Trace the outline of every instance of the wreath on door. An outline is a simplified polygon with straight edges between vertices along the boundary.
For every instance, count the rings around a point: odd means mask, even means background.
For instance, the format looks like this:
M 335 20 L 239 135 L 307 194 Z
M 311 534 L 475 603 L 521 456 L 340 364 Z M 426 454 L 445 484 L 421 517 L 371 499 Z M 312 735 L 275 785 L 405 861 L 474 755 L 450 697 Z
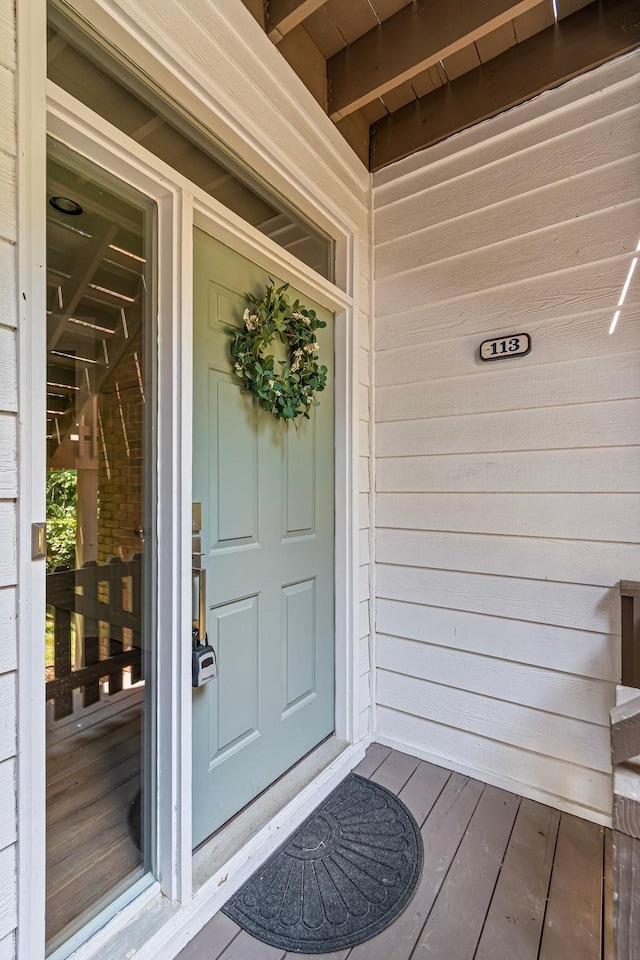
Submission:
M 258 399 L 261 405 L 279 420 L 294 420 L 301 415 L 308 420 L 311 407 L 320 405 L 315 395 L 325 389 L 327 378 L 327 367 L 319 364 L 317 358 L 319 347 L 315 334 L 316 330 L 326 327 L 326 322 L 318 318 L 314 310 L 307 309 L 297 300 L 291 305 L 287 296 L 288 282 L 277 288 L 272 280 L 261 297 L 247 296 L 252 306 L 244 311 L 242 329 L 233 328 L 228 331 L 232 337 L 231 350 L 235 375 L 243 381 L 244 387 Z M 289 348 L 289 360 L 277 361 L 280 370 L 276 370 L 276 361 L 268 351 L 276 336 Z

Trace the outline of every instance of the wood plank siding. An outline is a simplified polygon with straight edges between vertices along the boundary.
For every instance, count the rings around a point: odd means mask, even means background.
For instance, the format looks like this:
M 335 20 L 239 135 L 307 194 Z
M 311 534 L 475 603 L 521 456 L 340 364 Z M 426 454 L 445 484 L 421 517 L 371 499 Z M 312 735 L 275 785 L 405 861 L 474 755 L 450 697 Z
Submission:
M 377 737 L 386 743 L 605 824 L 611 821 L 610 713 L 620 675 L 620 580 L 636 578 L 640 567 L 640 281 L 634 277 L 621 308 L 617 307 L 640 238 L 639 53 L 635 52 L 379 173 L 374 177 L 376 420 Z M 482 340 L 522 332 L 530 333 L 534 347 L 528 357 L 482 364 L 477 353 Z M 566 955 L 549 934 L 545 956 Z M 614 334 L 608 332 L 616 309 L 622 310 Z
M 16 241 L 17 237 L 16 190 L 16 95 L 15 6 L 11 0 L 0 0 L 0 331 L 0 558 L 0 716 L 0 959 L 12 960 L 15 947 L 15 928 L 17 924 L 16 819 L 16 591 L 17 575 L 16 552 L 17 440 L 17 344 Z
M 323 960 L 523 960 L 611 960 L 602 947 L 611 940 L 609 834 L 596 825 L 538 803 L 374 743 L 356 771 L 396 793 L 411 810 L 421 829 L 425 854 L 424 868 L 413 898 L 397 919 L 382 933 L 359 946 L 328 955 Z M 289 953 L 257 941 L 219 912 L 182 951 L 177 960 L 291 960 L 302 955 Z

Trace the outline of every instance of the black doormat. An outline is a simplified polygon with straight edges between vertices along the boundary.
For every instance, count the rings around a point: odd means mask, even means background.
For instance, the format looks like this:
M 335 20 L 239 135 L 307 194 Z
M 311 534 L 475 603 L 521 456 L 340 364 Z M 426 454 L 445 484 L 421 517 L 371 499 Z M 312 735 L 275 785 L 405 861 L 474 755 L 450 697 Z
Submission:
M 389 790 L 351 773 L 324 802 L 239 890 L 225 905 L 223 912 L 256 938 L 284 950 L 303 953 L 328 953 L 356 945 L 373 937 L 394 921 L 410 900 L 420 877 L 423 859 L 423 845 L 418 825 L 404 804 Z

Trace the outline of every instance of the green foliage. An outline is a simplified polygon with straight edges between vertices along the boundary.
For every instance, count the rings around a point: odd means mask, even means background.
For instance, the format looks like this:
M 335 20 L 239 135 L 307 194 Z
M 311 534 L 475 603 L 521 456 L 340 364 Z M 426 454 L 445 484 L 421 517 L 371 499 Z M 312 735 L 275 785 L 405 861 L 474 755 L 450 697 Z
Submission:
M 273 280 L 261 298 L 249 297 L 254 310 L 246 309 L 243 316 L 244 326 L 240 331 L 234 328 L 227 330 L 233 338 L 231 349 L 236 375 L 244 381 L 245 387 L 257 397 L 264 408 L 272 412 L 277 419 L 293 420 L 301 415 L 308 419 L 310 407 L 319 405 L 315 395 L 325 389 L 327 378 L 327 367 L 317 363 L 318 343 L 314 332 L 318 329 L 326 327 L 326 322 L 319 319 L 314 311 L 301 306 L 297 299 L 292 306 L 285 294 L 289 283 L 276 289 Z M 291 362 L 277 361 L 281 369 L 276 373 L 274 357 L 266 352 L 277 335 L 289 347 Z
M 46 484 L 47 550 L 47 570 L 50 571 L 59 566 L 75 567 L 76 557 L 77 499 L 77 472 L 73 470 L 53 470 L 48 472 Z

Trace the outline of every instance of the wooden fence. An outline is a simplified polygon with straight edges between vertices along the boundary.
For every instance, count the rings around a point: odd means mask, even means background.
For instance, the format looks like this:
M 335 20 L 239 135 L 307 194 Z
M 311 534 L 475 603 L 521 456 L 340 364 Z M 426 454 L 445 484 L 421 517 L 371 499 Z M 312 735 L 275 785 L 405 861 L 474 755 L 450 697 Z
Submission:
M 128 562 L 115 558 L 103 565 L 89 561 L 81 569 L 53 572 L 47 575 L 47 605 L 53 608 L 54 646 L 54 678 L 46 682 L 46 699 L 54 702 L 54 721 L 73 714 L 73 691 L 80 688 L 83 692 L 83 706 L 89 706 L 100 699 L 100 681 L 107 678 L 109 695 L 119 692 L 123 687 L 124 668 L 130 668 L 132 684 L 142 679 L 141 629 L 142 625 L 142 556 L 137 556 Z M 74 613 L 82 618 L 79 623 L 76 616 L 76 638 L 71 630 Z

